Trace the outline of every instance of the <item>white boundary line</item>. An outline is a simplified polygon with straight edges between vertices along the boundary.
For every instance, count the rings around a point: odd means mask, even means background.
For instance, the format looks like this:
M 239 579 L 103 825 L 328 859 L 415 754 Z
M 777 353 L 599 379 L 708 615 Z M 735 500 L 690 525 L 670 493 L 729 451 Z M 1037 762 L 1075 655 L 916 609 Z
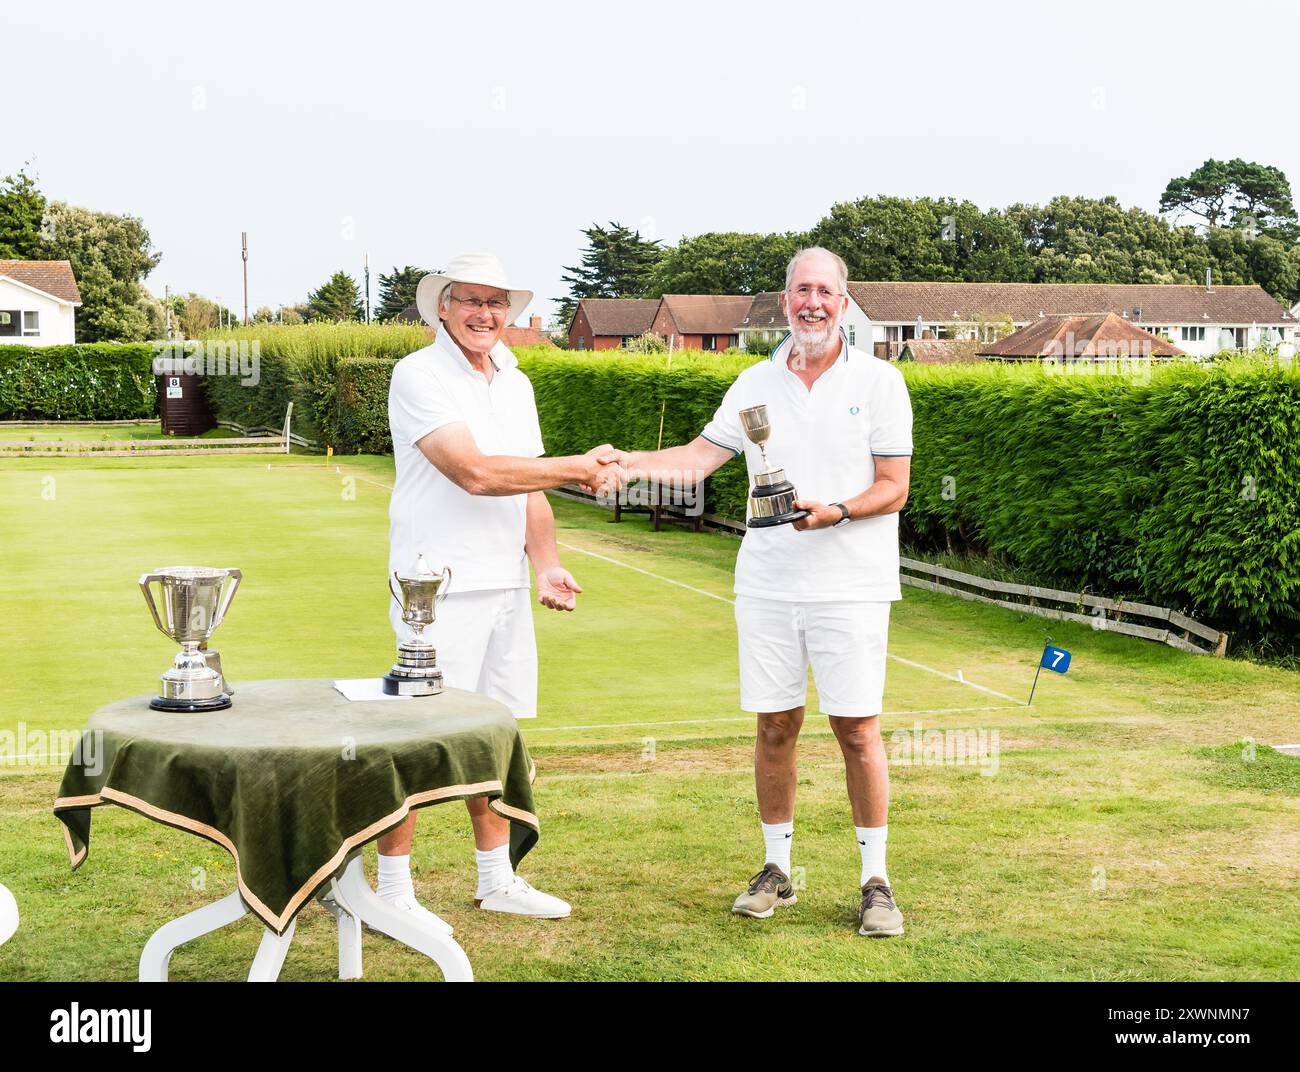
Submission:
M 634 727 L 645 727 L 732 722 L 755 722 L 756 715 L 736 716 L 709 718 L 646 722 L 637 722 L 565 726 L 525 727 L 527 734 L 573 730 L 619 729 Z M 1016 709 L 1020 706 L 999 705 L 983 707 L 968 707 L 944 709 L 925 709 L 909 711 L 883 711 L 881 716 L 907 716 L 981 712 Z
M 557 540 L 558 546 L 637 573 L 718 601 L 734 606 L 734 600 L 684 583 L 583 548 Z M 925 671 L 1007 701 L 1018 707 L 1028 706 L 1025 702 L 991 688 L 966 680 L 963 675 L 952 675 L 920 663 L 887 652 L 887 657 L 910 667 Z M 341 464 L 335 466 L 336 475 L 346 475 L 358 480 L 391 490 L 392 486 L 351 474 L 343 474 Z M 322 466 L 322 471 L 328 471 L 328 466 Z M 273 467 L 268 462 L 268 470 Z
M 719 601 L 734 605 L 734 600 L 696 588 L 671 578 L 648 571 L 600 554 L 557 540 L 559 546 L 638 573 Z M 1008 701 L 1018 707 L 1026 707 L 1025 702 L 991 688 L 966 680 L 963 675 L 952 675 L 926 665 L 889 653 L 887 657 L 910 667 L 934 674 L 954 682 L 959 683 Z

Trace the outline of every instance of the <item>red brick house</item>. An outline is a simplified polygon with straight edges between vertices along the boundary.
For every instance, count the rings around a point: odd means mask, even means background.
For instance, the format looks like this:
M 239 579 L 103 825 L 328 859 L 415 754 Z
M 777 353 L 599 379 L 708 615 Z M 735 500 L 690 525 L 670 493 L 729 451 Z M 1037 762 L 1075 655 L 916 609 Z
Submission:
M 722 295 L 665 295 L 660 302 L 651 330 L 668 340 L 673 349 L 697 349 L 709 351 L 719 351 L 738 346 L 742 327 L 754 300 L 752 296 Z
M 569 327 L 569 345 L 571 350 L 596 350 L 618 348 L 650 330 L 660 305 L 659 299 L 633 299 L 588 298 L 580 300 Z

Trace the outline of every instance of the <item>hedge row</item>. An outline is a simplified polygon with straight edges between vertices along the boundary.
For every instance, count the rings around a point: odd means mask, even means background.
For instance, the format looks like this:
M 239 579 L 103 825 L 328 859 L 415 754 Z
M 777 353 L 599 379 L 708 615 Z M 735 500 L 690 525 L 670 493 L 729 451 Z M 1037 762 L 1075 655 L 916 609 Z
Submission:
M 1300 633 L 1300 375 L 1266 360 L 1250 360 L 1208 368 L 1174 366 L 1137 379 L 1118 376 L 1054 375 L 1038 368 L 934 367 L 908 370 L 916 444 L 910 501 L 903 514 L 907 537 L 928 546 L 981 551 L 1006 559 L 1043 583 L 1129 596 L 1182 609 L 1219 626 L 1294 643 Z
M 228 343 L 246 343 L 257 358 L 258 384 L 245 386 L 237 376 L 207 376 L 208 401 L 219 420 L 230 420 L 249 427 L 282 425 L 287 402 L 294 401 L 293 430 L 302 436 L 350 453 L 359 450 L 359 441 L 350 439 L 339 423 L 349 423 L 340 410 L 338 398 L 342 376 L 339 364 L 353 358 L 377 358 L 389 363 L 425 345 L 430 341 L 419 325 L 372 325 L 342 323 L 281 326 L 263 325 L 212 332 L 207 339 Z
M 153 348 L 147 344 L 125 344 L 94 343 L 43 347 L 16 345 L 0 346 L 0 419 L 103 420 L 124 420 L 151 417 L 157 413 L 157 391 L 152 369 Z

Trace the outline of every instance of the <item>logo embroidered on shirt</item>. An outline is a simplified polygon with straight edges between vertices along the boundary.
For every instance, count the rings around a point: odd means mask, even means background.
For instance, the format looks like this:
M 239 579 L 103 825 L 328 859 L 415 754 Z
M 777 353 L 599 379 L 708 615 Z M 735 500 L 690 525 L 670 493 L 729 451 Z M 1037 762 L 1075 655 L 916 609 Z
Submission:
M 860 406 L 855 405 L 850 407 L 849 411 L 851 415 L 857 415 L 860 411 Z

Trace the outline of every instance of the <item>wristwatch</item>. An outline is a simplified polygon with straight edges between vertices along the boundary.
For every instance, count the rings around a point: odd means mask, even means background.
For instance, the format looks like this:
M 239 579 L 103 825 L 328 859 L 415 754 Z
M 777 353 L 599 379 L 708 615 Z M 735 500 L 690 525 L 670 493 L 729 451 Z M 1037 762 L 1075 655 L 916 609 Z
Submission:
M 832 503 L 828 505 L 837 507 L 842 513 L 842 518 L 834 523 L 831 527 L 840 527 L 849 523 L 852 519 L 847 508 L 841 503 Z

